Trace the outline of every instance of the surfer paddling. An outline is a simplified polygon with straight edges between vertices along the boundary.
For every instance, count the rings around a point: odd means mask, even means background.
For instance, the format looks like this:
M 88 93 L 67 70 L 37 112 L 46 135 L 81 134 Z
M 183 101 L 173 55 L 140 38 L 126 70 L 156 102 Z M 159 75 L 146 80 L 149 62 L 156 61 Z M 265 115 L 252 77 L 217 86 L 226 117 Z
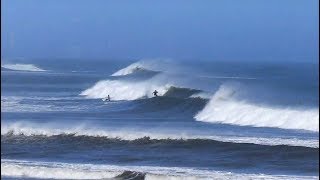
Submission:
M 156 98 L 158 96 L 157 93 L 159 93 L 155 90 L 153 93 L 153 94 Z

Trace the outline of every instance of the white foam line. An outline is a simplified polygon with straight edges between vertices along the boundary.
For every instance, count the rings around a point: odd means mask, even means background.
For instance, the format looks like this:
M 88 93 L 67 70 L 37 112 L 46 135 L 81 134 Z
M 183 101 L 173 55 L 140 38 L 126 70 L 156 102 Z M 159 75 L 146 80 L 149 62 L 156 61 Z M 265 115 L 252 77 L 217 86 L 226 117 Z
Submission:
M 47 71 L 45 70 L 40 68 L 32 64 L 3 64 L 5 65 L 1 65 L 1 67 L 12 70 L 23 71 L 31 71 L 38 72 Z
M 296 176 L 278 175 L 256 174 L 251 174 L 227 172 L 185 167 L 168 167 L 146 166 L 125 166 L 107 165 L 85 164 L 64 163 L 56 162 L 45 162 L 27 161 L 17 160 L 1 159 L 1 176 L 18 177 L 23 177 L 47 179 L 95 179 L 112 178 L 120 174 L 125 171 L 133 171 L 146 173 L 146 180 L 161 179 L 239 179 L 243 180 L 252 179 L 317 179 L 319 176 Z
M 278 145 L 301 146 L 308 147 L 319 148 L 319 139 L 309 140 L 305 140 L 294 138 L 277 138 L 275 137 L 271 138 L 255 137 L 227 136 L 205 135 L 198 135 L 183 133 L 156 133 L 153 131 L 148 132 L 147 130 L 142 131 L 138 130 L 123 129 L 118 131 L 103 129 L 97 127 L 89 126 L 84 123 L 74 127 L 55 127 L 55 125 L 49 124 L 46 125 L 44 124 L 40 126 L 38 124 L 27 122 L 17 122 L 9 124 L 3 123 L 1 125 L 1 135 L 12 134 L 18 135 L 22 134 L 26 136 L 40 135 L 51 136 L 65 134 L 74 134 L 77 136 L 85 135 L 83 136 L 105 137 L 126 140 L 133 140 L 140 139 L 146 137 L 157 140 L 172 139 L 180 140 L 203 139 L 219 141 L 223 142 L 240 143 L 248 143 L 264 145 Z
M 214 123 L 221 123 L 237 125 L 243 126 L 266 127 L 272 127 L 286 129 L 299 129 L 311 131 L 319 132 L 319 108 L 307 109 L 295 109 L 288 107 L 271 107 L 253 104 L 248 103 L 244 101 L 238 100 L 233 96 L 240 90 L 235 87 L 229 84 L 230 85 L 222 85 L 219 89 L 214 95 L 209 102 L 202 111 L 195 115 L 195 119 L 199 121 L 209 122 Z

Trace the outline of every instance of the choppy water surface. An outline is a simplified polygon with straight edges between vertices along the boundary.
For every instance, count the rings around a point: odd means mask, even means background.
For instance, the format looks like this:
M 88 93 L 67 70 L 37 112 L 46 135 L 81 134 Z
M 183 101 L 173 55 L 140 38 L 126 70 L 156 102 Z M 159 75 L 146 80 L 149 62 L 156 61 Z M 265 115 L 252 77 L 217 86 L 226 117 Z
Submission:
M 1 100 L 1 177 L 9 179 L 21 178 L 42 179 L 101 179 L 105 178 L 136 179 L 165 179 L 169 178 L 226 179 L 317 179 L 319 175 L 319 90 L 317 66 L 310 64 L 294 64 L 290 65 L 280 64 L 203 63 L 195 64 L 152 61 L 139 61 L 134 63 L 114 62 L 105 64 L 105 70 L 98 64 L 87 69 L 85 64 L 80 64 L 73 69 L 52 64 L 10 64 L 2 65 Z M 111 98 L 110 102 L 102 101 L 108 94 Z M 153 97 L 153 90 L 158 90 L 159 97 Z

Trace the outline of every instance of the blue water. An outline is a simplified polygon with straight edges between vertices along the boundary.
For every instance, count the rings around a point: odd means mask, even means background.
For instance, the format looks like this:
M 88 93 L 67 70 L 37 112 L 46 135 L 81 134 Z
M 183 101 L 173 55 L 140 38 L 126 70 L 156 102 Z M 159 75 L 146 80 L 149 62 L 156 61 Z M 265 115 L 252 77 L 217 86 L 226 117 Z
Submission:
M 33 67 L 20 65 L 2 66 L 1 75 L 1 156 L 2 178 L 79 179 L 100 179 L 118 176 L 124 172 L 133 171 L 145 178 L 180 178 L 193 177 L 197 179 L 210 179 L 214 178 L 225 179 L 257 179 L 261 178 L 290 179 L 317 179 L 319 175 L 319 99 L 318 68 L 313 64 L 246 63 L 220 62 L 187 63 L 167 61 L 145 61 L 69 62 L 64 64 L 49 62 L 32 62 Z M 159 91 L 159 97 L 152 97 L 153 90 Z M 111 98 L 110 102 L 102 101 L 108 94 Z M 124 175 L 119 178 L 126 179 Z

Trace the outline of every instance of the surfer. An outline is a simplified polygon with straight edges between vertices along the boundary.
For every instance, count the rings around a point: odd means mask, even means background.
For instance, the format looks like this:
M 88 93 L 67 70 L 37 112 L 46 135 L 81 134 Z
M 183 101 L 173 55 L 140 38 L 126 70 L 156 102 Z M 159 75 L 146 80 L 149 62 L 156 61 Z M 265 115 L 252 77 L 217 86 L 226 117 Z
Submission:
M 109 94 L 107 97 L 102 99 L 104 101 L 111 101 L 110 98 Z
M 156 98 L 158 96 L 157 93 L 159 93 L 155 90 L 153 93 L 153 94 Z

